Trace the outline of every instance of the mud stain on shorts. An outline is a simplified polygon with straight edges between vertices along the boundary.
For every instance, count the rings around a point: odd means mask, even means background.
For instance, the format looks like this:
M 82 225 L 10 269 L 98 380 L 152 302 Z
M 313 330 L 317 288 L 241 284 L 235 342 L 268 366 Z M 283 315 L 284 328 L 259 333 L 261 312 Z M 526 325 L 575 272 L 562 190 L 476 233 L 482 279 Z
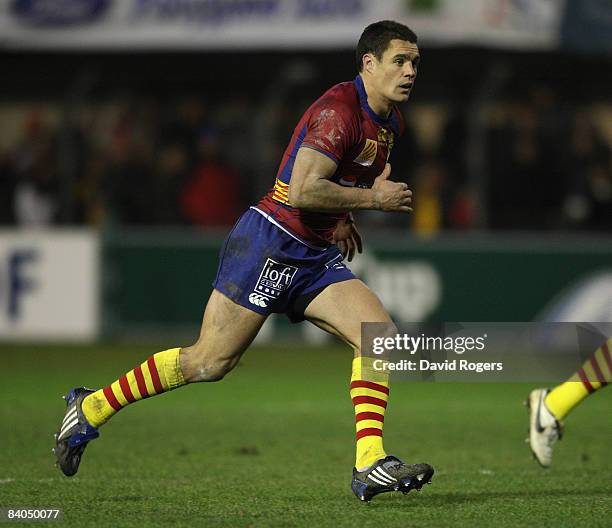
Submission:
M 225 252 L 228 257 L 240 256 L 246 254 L 249 250 L 251 246 L 250 238 L 243 236 L 232 236 L 229 240 L 226 247 Z

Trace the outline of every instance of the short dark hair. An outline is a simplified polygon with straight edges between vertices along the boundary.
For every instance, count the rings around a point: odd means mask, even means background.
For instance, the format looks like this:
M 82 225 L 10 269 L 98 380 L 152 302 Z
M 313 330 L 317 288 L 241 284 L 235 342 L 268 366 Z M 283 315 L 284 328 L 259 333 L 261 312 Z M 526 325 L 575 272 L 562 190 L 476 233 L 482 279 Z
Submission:
M 356 50 L 356 58 L 358 71 L 361 72 L 363 68 L 363 56 L 368 53 L 373 53 L 379 61 L 388 47 L 391 40 L 396 39 L 407 41 L 416 44 L 418 39 L 416 34 L 409 27 L 397 22 L 388 20 L 384 20 L 368 25 L 364 30 L 358 42 Z

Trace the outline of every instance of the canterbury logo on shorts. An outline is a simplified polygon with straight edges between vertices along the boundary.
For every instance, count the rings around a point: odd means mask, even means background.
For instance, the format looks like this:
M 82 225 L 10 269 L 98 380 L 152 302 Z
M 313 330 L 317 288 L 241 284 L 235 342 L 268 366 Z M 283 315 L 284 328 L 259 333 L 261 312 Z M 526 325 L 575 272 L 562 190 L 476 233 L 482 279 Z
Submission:
M 270 258 L 268 258 L 260 274 L 253 292 L 249 296 L 249 302 L 254 305 L 262 307 L 267 307 L 268 300 L 274 300 L 279 298 L 281 294 L 289 288 L 295 275 L 299 271 L 297 267 L 277 262 Z
M 250 303 L 256 306 L 264 307 L 264 308 L 268 306 L 267 304 L 268 298 L 262 295 L 260 295 L 256 293 L 251 293 L 248 298 Z

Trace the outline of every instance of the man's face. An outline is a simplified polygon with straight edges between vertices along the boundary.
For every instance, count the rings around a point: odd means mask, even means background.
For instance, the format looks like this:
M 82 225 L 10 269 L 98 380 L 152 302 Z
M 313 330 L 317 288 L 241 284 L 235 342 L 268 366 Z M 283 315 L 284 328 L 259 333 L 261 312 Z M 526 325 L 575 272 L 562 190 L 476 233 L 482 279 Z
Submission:
M 370 59 L 371 73 L 375 89 L 380 97 L 394 103 L 407 102 L 417 74 L 417 68 L 420 58 L 418 46 L 408 41 L 393 39 L 379 61 L 373 54 Z

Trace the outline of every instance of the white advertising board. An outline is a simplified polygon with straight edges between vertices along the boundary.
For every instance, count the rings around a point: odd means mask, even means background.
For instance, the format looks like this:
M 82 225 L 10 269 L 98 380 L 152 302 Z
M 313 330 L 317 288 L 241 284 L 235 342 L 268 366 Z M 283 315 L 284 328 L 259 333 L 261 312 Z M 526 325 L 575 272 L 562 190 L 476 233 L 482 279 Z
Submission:
M 81 230 L 0 230 L 0 340 L 90 340 L 97 338 L 99 323 L 99 243 L 97 235 L 93 232 Z

